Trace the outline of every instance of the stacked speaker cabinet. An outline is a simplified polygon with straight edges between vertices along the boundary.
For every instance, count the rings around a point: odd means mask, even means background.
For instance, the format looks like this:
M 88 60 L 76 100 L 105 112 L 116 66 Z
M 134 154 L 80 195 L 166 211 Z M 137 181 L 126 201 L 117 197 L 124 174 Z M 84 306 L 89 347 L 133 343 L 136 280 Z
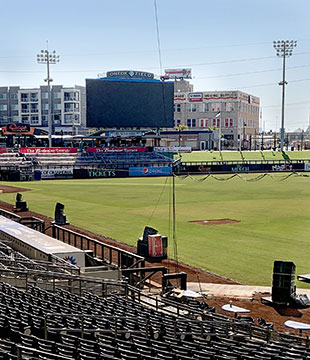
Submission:
M 295 296 L 296 296 L 295 273 L 296 268 L 294 262 L 280 261 L 274 261 L 273 273 L 272 292 L 272 300 L 274 303 L 285 304 L 287 305 L 292 303 Z

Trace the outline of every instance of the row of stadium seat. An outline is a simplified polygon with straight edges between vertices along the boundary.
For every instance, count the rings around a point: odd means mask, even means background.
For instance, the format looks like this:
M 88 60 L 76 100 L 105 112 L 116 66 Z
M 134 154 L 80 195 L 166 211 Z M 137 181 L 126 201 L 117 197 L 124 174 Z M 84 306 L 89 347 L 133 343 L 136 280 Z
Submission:
M 23 353 L 33 359 L 37 356 L 42 359 L 55 359 L 55 354 L 70 359 L 129 359 L 170 359 L 174 360 L 183 359 L 228 359 L 232 360 L 271 359 L 310 359 L 310 349 L 298 345 L 298 338 L 294 341 L 268 342 L 250 340 L 250 332 L 240 340 L 227 338 L 226 325 L 232 319 L 212 313 L 205 322 L 184 316 L 180 318 L 150 308 L 125 297 L 115 295 L 105 298 L 96 296 L 89 292 L 85 292 L 83 297 L 71 293 L 62 289 L 57 289 L 55 294 L 36 287 L 31 287 L 25 292 L 5 283 L 0 283 L 0 336 L 10 342 L 29 349 Z M 41 353 L 35 354 L 40 351 L 45 354 L 43 358 Z M 12 352 L 12 348 L 4 351 Z

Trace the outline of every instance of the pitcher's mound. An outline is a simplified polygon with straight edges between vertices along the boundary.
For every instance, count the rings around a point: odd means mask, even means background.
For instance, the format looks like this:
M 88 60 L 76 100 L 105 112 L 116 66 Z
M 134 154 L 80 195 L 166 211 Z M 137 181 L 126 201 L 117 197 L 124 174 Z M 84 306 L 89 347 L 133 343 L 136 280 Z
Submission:
M 214 220 L 202 220 L 190 221 L 188 222 L 196 223 L 202 225 L 218 225 L 225 224 L 236 223 L 240 222 L 240 220 L 228 219 L 218 219 Z
M 31 189 L 21 188 L 13 186 L 0 185 L 0 189 L 2 193 L 14 193 L 28 191 Z

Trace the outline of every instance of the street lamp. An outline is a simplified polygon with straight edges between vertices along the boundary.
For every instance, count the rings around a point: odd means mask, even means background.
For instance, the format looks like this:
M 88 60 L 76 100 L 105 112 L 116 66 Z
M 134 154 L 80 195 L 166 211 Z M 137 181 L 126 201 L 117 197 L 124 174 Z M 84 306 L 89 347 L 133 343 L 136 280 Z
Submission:
M 37 62 L 41 64 L 47 64 L 47 78 L 43 80 L 46 81 L 48 86 L 48 129 L 49 147 L 52 147 L 52 138 L 53 126 L 52 128 L 53 121 L 52 117 L 53 115 L 51 109 L 52 104 L 51 97 L 51 88 L 50 84 L 54 80 L 50 78 L 50 69 L 49 65 L 51 64 L 55 64 L 60 61 L 59 60 L 59 55 L 56 55 L 56 51 L 51 52 L 50 53 L 48 49 L 44 50 L 40 50 L 42 51 L 37 55 Z
M 246 139 L 245 131 L 246 129 L 246 123 L 244 120 L 243 125 L 243 150 L 247 149 L 247 146 L 245 149 Z
M 285 85 L 289 84 L 285 81 L 285 62 L 286 58 L 291 56 L 294 48 L 295 47 L 297 46 L 297 41 L 291 40 L 292 41 L 286 40 L 287 41 L 282 40 L 282 41 L 278 40 L 273 42 L 273 45 L 276 51 L 276 55 L 283 58 L 283 76 L 282 81 L 278 84 L 283 87 L 282 88 L 282 107 L 281 128 L 281 142 L 280 147 L 281 151 L 283 151 L 284 143 L 284 113 Z

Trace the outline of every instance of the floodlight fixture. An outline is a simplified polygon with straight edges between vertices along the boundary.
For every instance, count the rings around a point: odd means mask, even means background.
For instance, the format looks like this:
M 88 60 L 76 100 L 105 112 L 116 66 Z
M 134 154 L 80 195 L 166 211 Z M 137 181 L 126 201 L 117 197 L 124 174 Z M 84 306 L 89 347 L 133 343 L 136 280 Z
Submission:
M 284 125 L 284 115 L 285 93 L 285 85 L 289 84 L 285 81 L 285 68 L 286 58 L 290 57 L 293 53 L 293 49 L 297 46 L 297 41 L 295 40 L 285 40 L 287 41 L 281 40 L 277 40 L 279 41 L 273 41 L 273 47 L 275 48 L 277 57 L 283 58 L 283 66 L 282 70 L 283 74 L 282 81 L 278 84 L 283 87 L 282 88 L 282 106 L 281 127 L 281 142 L 280 147 L 281 151 L 283 151 L 284 143 L 285 132 Z

